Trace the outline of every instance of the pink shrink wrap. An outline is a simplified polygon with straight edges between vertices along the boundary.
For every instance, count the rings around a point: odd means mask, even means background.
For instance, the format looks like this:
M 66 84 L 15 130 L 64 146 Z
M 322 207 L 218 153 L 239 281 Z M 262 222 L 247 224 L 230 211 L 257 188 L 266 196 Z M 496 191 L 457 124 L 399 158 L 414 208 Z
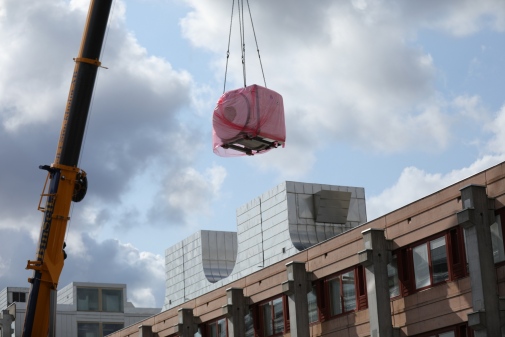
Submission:
M 226 157 L 261 154 L 279 146 L 284 147 L 286 136 L 283 102 L 282 96 L 274 91 L 258 85 L 251 85 L 246 87 L 226 92 L 219 99 L 213 114 L 213 152 L 220 156 Z

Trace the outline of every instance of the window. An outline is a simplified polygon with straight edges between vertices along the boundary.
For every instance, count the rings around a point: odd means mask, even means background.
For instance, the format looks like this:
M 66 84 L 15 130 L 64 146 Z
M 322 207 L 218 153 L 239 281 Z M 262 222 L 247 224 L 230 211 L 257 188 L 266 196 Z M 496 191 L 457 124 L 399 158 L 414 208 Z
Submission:
M 254 337 L 254 325 L 253 316 L 251 311 L 250 308 L 244 318 L 245 322 L 245 336 L 248 337 Z
M 122 295 L 123 291 L 118 289 L 102 289 L 102 311 L 113 312 L 121 312 L 122 310 Z
M 447 232 L 437 235 L 403 248 L 395 252 L 393 256 L 393 260 L 388 266 L 388 272 L 390 292 L 391 297 L 401 295 L 406 296 L 416 291 L 448 281 L 464 277 L 468 274 L 467 269 L 463 234 L 463 230 L 458 226 L 447 231 Z M 396 275 L 397 275 L 400 287 L 397 287 Z
M 98 289 L 92 288 L 77 288 L 77 311 L 99 311 L 98 305 L 99 301 L 98 300 Z
M 103 331 L 102 336 L 106 336 L 115 332 L 123 328 L 125 324 L 121 323 L 103 323 Z
M 12 302 L 26 302 L 26 293 L 24 292 L 12 292 Z
M 314 282 L 317 296 L 316 298 L 318 311 L 318 317 L 319 321 L 323 322 L 332 317 L 357 310 L 362 310 L 368 307 L 366 280 L 366 269 L 360 265 L 352 269 L 344 271 L 338 274 L 331 275 L 323 279 L 318 280 Z
M 446 245 L 446 240 L 445 236 L 443 236 L 417 246 L 412 249 L 413 257 L 415 281 L 416 290 L 418 289 L 442 282 L 448 279 L 448 267 Z
M 327 285 L 328 295 L 330 302 L 330 316 L 334 316 L 346 312 L 352 311 L 356 309 L 356 297 L 355 274 L 354 270 L 330 278 L 326 280 Z
M 77 288 L 77 311 L 93 311 L 116 312 L 123 312 L 123 289 L 111 289 L 89 288 Z
M 77 322 L 77 330 L 78 332 L 77 337 L 101 337 L 106 336 L 119 330 L 124 327 L 124 323 L 109 323 L 87 322 Z
M 313 323 L 318 321 L 319 320 L 319 316 L 317 304 L 317 297 L 316 284 L 312 284 L 312 287 L 308 294 L 307 293 L 308 307 L 309 323 Z
M 99 323 L 78 323 L 78 329 L 77 337 L 100 337 L 99 330 L 100 330 Z
M 207 323 L 207 327 L 208 337 L 226 337 L 228 336 L 227 327 L 227 320 L 224 318 L 222 318 L 209 323 Z
M 286 320 L 284 315 L 285 309 L 285 296 L 277 298 L 261 304 L 260 303 L 259 310 L 262 324 L 261 325 L 263 329 L 263 335 L 268 336 L 281 335 L 285 330 L 286 324 Z
M 392 255 L 392 259 L 391 261 L 387 266 L 388 278 L 389 290 L 390 298 L 396 297 L 400 295 L 400 291 L 398 275 L 397 257 L 396 254 Z
M 502 210 L 497 211 L 495 222 L 490 226 L 492 242 L 493 254 L 494 262 L 497 263 L 505 261 L 504 241 L 503 240 L 504 224 L 502 220 L 503 218 L 505 221 L 505 209 L 500 209 Z

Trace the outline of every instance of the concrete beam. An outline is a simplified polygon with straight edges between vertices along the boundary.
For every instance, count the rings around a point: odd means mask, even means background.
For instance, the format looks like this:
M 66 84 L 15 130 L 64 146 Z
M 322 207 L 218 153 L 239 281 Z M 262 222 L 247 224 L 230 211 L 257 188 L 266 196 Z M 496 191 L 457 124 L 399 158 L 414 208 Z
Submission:
M 485 186 L 477 185 L 470 185 L 460 189 L 463 210 L 457 213 L 458 224 L 464 228 L 466 243 L 468 265 L 471 282 L 473 313 L 468 314 L 468 325 L 474 329 L 475 337 L 484 337 L 501 336 L 499 303 L 497 281 L 493 255 L 490 226 L 494 221 L 494 205 L 487 196 Z
M 154 337 L 153 331 L 152 330 L 152 326 L 148 325 L 140 325 L 139 328 L 139 337 Z
M 9 312 L 9 310 L 3 310 L 1 314 L 0 321 L 0 325 L 2 333 L 2 336 L 9 337 L 11 336 L 13 332 L 11 326 L 12 322 L 14 321 L 14 317 Z
M 283 283 L 283 290 L 288 296 L 288 302 L 290 322 L 291 337 L 304 337 L 309 336 L 308 302 L 307 295 L 309 291 L 307 274 L 304 262 L 293 261 L 286 264 L 288 281 Z
M 391 245 L 390 241 L 385 239 L 384 230 L 371 228 L 362 232 L 365 249 L 358 253 L 360 262 L 365 268 L 366 274 L 367 292 L 370 326 L 370 335 L 374 337 L 385 337 L 394 336 L 394 332 L 392 324 L 391 315 L 389 289 L 387 265 L 390 261 L 391 251 Z
M 179 337 L 194 337 L 194 334 L 198 331 L 198 327 L 195 322 L 195 318 L 193 315 L 193 309 L 187 308 L 182 308 L 178 310 L 178 323 L 175 329 Z
M 246 299 L 243 293 L 243 288 L 229 288 L 226 290 L 227 296 L 227 305 L 223 306 L 223 314 L 227 317 L 228 323 L 228 336 L 233 337 L 245 337 L 245 316 L 247 312 L 247 308 Z

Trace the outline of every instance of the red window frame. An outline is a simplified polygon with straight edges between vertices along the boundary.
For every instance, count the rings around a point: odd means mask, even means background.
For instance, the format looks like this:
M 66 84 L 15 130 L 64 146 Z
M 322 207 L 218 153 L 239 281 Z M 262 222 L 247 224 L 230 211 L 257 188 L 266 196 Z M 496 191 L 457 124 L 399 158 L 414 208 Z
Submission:
M 219 322 L 223 320 L 224 320 L 225 326 L 225 332 L 226 332 L 225 336 L 227 337 L 229 336 L 228 329 L 228 319 L 227 321 L 226 317 L 222 316 L 211 321 L 205 322 L 205 326 L 203 330 L 205 331 L 205 336 L 208 337 L 212 337 L 211 332 L 211 328 L 214 324 L 216 326 L 216 330 L 218 334 L 217 336 L 219 337 Z
M 317 300 L 319 312 L 319 321 L 322 322 L 328 319 L 339 316 L 349 314 L 349 313 L 365 309 L 368 307 L 365 270 L 362 266 L 356 266 L 331 275 L 321 280 L 316 281 Z M 341 276 L 350 272 L 354 272 L 355 307 L 351 310 L 345 310 L 343 299 L 343 284 L 341 281 Z M 332 280 L 340 278 L 340 300 L 341 312 L 336 314 L 332 315 L 332 307 L 330 289 L 330 284 Z
M 401 248 L 393 253 L 397 255 L 398 275 L 400 286 L 400 292 L 401 296 L 406 296 L 422 290 L 464 277 L 468 276 L 465 248 L 464 243 L 463 230 L 459 225 L 441 233 L 439 233 Z M 415 279 L 413 255 L 413 249 L 419 246 L 430 242 L 441 237 L 445 237 L 445 245 L 448 268 L 448 279 L 435 283 L 433 281 L 433 273 L 431 259 L 431 251 L 428 244 L 430 283 L 427 287 L 416 288 L 415 283 Z
M 257 336 L 281 336 L 286 333 L 290 330 L 289 313 L 287 297 L 286 295 L 280 295 L 261 302 L 256 305 L 253 310 L 253 315 L 255 334 Z M 281 299 L 282 303 L 283 315 L 283 321 L 284 327 L 282 332 L 273 333 L 269 335 L 266 335 L 265 322 L 264 323 L 263 307 L 269 303 L 271 307 L 271 320 L 273 331 L 275 331 L 275 314 L 273 302 L 279 299 Z

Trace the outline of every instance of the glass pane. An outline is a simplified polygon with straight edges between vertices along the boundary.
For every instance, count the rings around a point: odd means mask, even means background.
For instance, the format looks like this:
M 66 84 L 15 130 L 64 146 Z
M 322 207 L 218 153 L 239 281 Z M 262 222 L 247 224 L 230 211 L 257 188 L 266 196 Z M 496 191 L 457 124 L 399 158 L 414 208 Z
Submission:
M 388 277 L 389 291 L 390 297 L 395 297 L 400 295 L 399 281 L 398 276 L 397 259 L 397 255 L 393 255 L 392 258 L 391 262 L 387 265 Z
M 430 242 L 431 254 L 431 258 L 433 278 L 433 283 L 441 282 L 448 279 L 448 268 L 446 248 L 446 244 L 445 237 L 441 237 Z
M 122 290 L 114 289 L 103 289 L 102 292 L 102 311 L 113 312 L 122 312 L 122 296 L 123 292 Z
M 123 328 L 124 327 L 123 323 L 103 323 L 103 336 L 113 333 Z
M 490 226 L 491 232 L 492 243 L 493 253 L 494 262 L 497 263 L 505 260 L 505 256 L 502 229 L 500 216 L 496 216 L 496 221 Z
M 77 337 L 99 337 L 99 323 L 79 323 L 77 324 L 78 332 Z
M 248 311 L 244 318 L 245 322 L 245 336 L 248 337 L 254 337 L 254 331 L 253 318 L 250 310 L 248 310 Z
M 428 259 L 427 243 L 422 245 L 418 246 L 413 249 L 413 256 L 414 268 L 415 276 L 416 288 L 421 288 L 430 285 L 430 279 Z
M 198 329 L 196 333 L 195 332 L 194 337 L 202 337 L 200 327 L 198 327 Z
M 226 321 L 224 318 L 222 319 L 221 319 L 217 322 L 218 328 L 218 336 L 221 337 L 225 337 L 227 336 Z
M 308 305 L 309 324 L 318 321 L 318 316 L 317 299 L 316 288 L 313 284 L 311 290 L 307 295 Z
M 278 298 L 278 299 L 273 300 L 274 318 L 274 333 L 280 333 L 284 331 L 284 321 L 283 306 L 283 302 L 282 298 Z
M 98 289 L 86 288 L 77 288 L 77 311 L 98 311 Z
M 272 308 L 270 304 L 272 302 L 270 302 L 261 306 L 261 308 L 263 320 L 265 336 L 268 336 L 273 335 L 273 329 L 272 312 Z
M 352 271 L 342 275 L 343 293 L 344 311 L 350 311 L 356 309 L 356 297 L 355 280 L 355 276 L 354 271 Z
M 209 324 L 209 337 L 218 337 L 217 325 L 216 322 L 213 322 Z
M 455 337 L 455 333 L 452 331 L 448 332 L 442 333 L 437 336 L 441 337 Z
M 330 299 L 331 315 L 336 315 L 342 313 L 341 299 L 340 292 L 340 278 L 331 279 L 328 283 L 330 295 Z

